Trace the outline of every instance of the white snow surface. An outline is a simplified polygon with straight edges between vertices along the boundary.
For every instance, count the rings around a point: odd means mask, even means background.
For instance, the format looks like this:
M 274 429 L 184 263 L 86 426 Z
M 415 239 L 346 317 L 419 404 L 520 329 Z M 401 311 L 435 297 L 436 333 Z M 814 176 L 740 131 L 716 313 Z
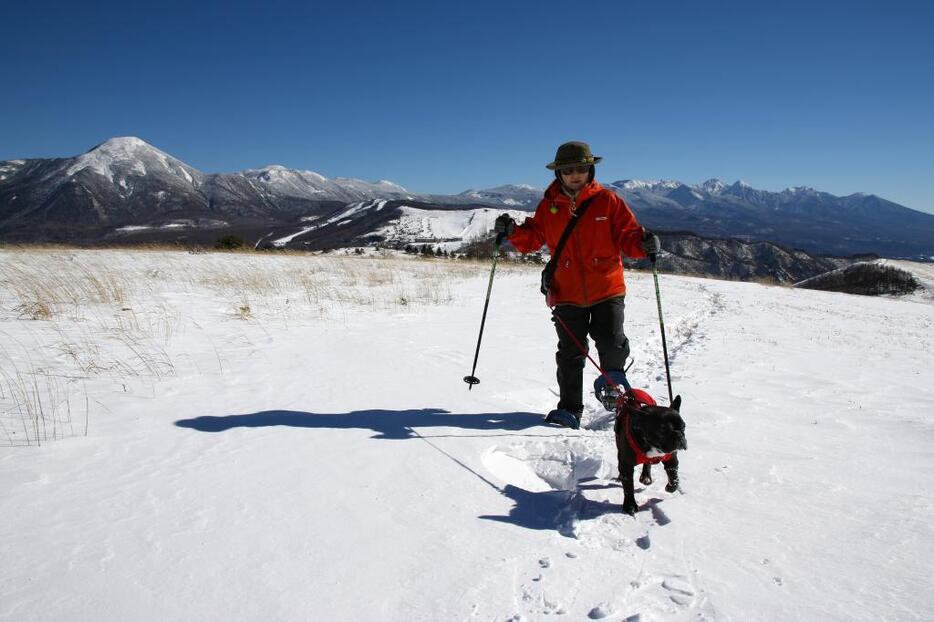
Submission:
M 451 251 L 465 242 L 488 235 L 494 226 L 495 219 L 502 213 L 509 213 L 520 223 L 530 214 L 526 211 L 485 208 L 466 210 L 432 210 L 400 206 L 401 215 L 389 224 L 372 232 L 383 237 L 388 241 L 407 240 L 429 241 L 451 241 Z
M 448 261 L 334 258 L 330 256 L 0 249 L 0 439 L 16 446 L 0 447 L 0 619 L 5 620 L 670 620 L 931 620 L 934 616 L 929 564 L 934 555 L 933 300 L 926 293 L 909 298 L 867 297 L 660 274 L 674 391 L 682 395 L 689 449 L 680 454 L 682 491 L 666 494 L 660 468 L 653 484 L 635 486 L 640 509 L 634 518 L 622 514 L 611 418 L 591 397 L 579 432 L 544 426 L 541 416 L 555 405 L 554 330 L 538 290 L 538 269 L 499 263 L 476 369 L 481 384 L 467 390 L 490 266 Z M 667 395 L 652 274 L 629 272 L 626 327 L 635 360 L 629 379 L 666 403 Z M 23 447 L 16 406 L 18 379 L 38 388 L 46 411 L 55 410 L 59 439 Z M 588 363 L 585 384 L 597 376 Z
M 308 222 L 314 221 L 316 224 L 304 227 L 297 232 L 272 240 L 271 244 L 278 247 L 283 247 L 295 238 L 309 232 L 330 224 L 336 223 L 340 225 L 348 224 L 353 218 L 358 216 L 367 211 L 379 211 L 383 209 L 388 201 L 384 200 L 373 200 L 353 203 L 348 205 L 336 215 L 322 220 L 316 217 L 306 217 L 301 220 Z

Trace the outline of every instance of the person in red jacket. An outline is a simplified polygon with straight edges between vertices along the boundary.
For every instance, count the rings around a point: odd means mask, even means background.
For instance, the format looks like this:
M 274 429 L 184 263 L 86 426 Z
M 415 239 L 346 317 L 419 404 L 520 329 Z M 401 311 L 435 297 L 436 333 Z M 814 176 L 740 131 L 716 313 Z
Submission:
M 568 223 L 582 210 L 583 215 L 572 231 L 558 259 L 547 293 L 547 304 L 552 307 L 558 338 L 556 358 L 560 398 L 556 409 L 547 414 L 546 421 L 575 429 L 579 428 L 583 405 L 583 371 L 586 355 L 578 343 L 586 348 L 588 334 L 593 338 L 602 367 L 617 384 L 624 385 L 624 368 L 631 348 L 624 331 L 625 284 L 621 254 L 636 259 L 660 252 L 659 238 L 641 227 L 624 200 L 595 181 L 595 166 L 602 158 L 593 156 L 589 144 L 575 141 L 559 145 L 554 161 L 545 166 L 555 172 L 556 180 L 548 187 L 534 214 L 518 226 L 509 214 L 500 215 L 495 222 L 495 232 L 504 234 L 512 245 L 522 253 L 534 252 L 546 245 L 552 256 Z M 597 383 L 607 384 L 601 375 Z

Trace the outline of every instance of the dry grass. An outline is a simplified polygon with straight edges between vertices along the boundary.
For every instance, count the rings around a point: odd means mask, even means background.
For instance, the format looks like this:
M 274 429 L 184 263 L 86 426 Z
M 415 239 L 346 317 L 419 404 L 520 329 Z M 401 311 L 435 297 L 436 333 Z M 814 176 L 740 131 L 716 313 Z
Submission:
M 75 434 L 70 418 L 74 404 L 87 403 L 86 381 L 109 382 L 123 389 L 137 381 L 155 382 L 178 375 L 180 365 L 189 373 L 224 372 L 228 358 L 243 350 L 225 342 L 252 343 L 248 335 L 274 324 L 344 320 L 351 314 L 409 312 L 420 307 L 452 304 L 457 281 L 489 275 L 489 263 L 390 256 L 363 257 L 298 253 L 198 252 L 152 247 L 140 249 L 74 249 L 52 246 L 0 246 L 0 343 L 10 347 L 0 349 L 0 444 L 33 444 Z M 178 337 L 188 330 L 200 331 L 196 346 L 188 346 Z M 500 263 L 501 270 L 528 269 Z M 219 334 L 220 347 L 206 333 Z
M 28 351 L 16 356 L 6 348 L 1 348 L 0 353 L 0 412 L 0 438 L 9 446 L 40 444 L 44 441 L 74 436 L 75 432 L 72 422 L 72 405 L 70 395 L 69 380 L 49 373 L 46 369 L 35 366 Z

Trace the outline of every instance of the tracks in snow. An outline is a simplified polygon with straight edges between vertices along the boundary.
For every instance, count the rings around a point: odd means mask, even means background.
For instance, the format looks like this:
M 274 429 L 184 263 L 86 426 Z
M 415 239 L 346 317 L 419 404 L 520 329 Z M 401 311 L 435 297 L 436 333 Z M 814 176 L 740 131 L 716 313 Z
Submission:
M 555 435 L 545 440 L 530 440 L 488 448 L 481 461 L 494 476 L 507 483 L 506 489 L 516 504 L 509 521 L 533 529 L 549 528 L 583 546 L 585 553 L 568 553 L 560 559 L 548 557 L 530 561 L 527 569 L 517 574 L 515 604 L 518 611 L 511 620 L 540 620 L 543 616 L 585 611 L 589 619 L 630 620 L 663 618 L 677 620 L 711 620 L 717 617 L 694 571 L 682 556 L 667 550 L 658 550 L 654 543 L 661 531 L 674 529 L 663 505 L 678 500 L 683 493 L 667 494 L 658 467 L 654 484 L 644 487 L 636 481 L 640 511 L 633 518 L 621 512 L 623 492 L 617 480 L 616 448 L 612 430 L 614 417 L 600 406 L 587 405 L 581 431 Z M 680 360 L 702 345 L 707 336 L 704 322 L 726 308 L 721 296 L 700 283 L 696 286 L 703 299 L 687 313 L 675 318 L 666 326 L 670 361 Z M 605 586 L 605 599 L 583 602 L 583 589 L 572 566 L 583 563 L 586 551 L 616 559 L 612 564 L 628 582 Z M 645 355 L 631 378 L 634 386 L 645 386 L 647 380 L 664 380 L 664 360 L 655 334 L 640 344 Z

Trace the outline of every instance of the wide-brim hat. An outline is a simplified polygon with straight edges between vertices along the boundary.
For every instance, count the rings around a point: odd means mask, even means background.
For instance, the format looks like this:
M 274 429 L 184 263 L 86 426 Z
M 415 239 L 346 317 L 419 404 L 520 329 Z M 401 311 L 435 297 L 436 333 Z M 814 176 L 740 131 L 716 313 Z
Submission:
M 582 165 L 592 165 L 600 162 L 602 158 L 593 155 L 588 144 L 584 142 L 572 141 L 560 145 L 557 150 L 554 161 L 546 165 L 546 168 L 553 170 L 559 170 L 570 167 Z

